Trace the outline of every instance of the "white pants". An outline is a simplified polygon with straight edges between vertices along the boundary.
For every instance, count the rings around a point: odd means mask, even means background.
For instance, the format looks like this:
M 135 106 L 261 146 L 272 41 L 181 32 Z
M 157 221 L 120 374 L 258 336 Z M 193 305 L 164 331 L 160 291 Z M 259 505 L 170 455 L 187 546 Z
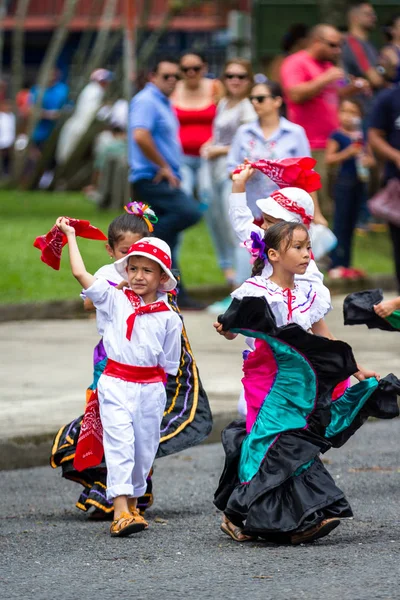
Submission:
M 137 497 L 144 495 L 146 488 L 146 479 L 155 458 L 160 439 L 160 426 L 166 402 L 166 395 L 164 383 L 141 384 L 124 381 L 102 374 L 98 383 L 98 391 L 101 419 L 103 427 L 103 441 L 105 457 L 107 468 L 107 498 L 111 500 L 116 497 L 122 495 Z

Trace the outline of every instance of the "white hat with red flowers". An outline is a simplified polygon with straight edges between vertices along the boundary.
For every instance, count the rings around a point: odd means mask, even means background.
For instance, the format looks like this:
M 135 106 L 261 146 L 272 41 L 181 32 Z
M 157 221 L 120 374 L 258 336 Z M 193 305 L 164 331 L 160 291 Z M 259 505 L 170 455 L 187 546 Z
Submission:
M 177 281 L 171 271 L 172 264 L 170 247 L 161 239 L 154 237 L 145 237 L 132 245 L 125 256 L 114 263 L 115 268 L 121 276 L 125 278 L 127 274 L 127 269 L 130 256 L 143 256 L 157 262 L 168 276 L 168 280 L 160 284 L 160 290 L 165 291 L 172 291 L 177 286 Z
M 292 187 L 287 187 L 273 192 L 268 198 L 261 198 L 255 202 L 262 212 L 275 218 L 287 221 L 296 221 L 305 225 L 309 226 L 314 216 L 314 203 L 312 198 L 309 193 L 300 188 Z

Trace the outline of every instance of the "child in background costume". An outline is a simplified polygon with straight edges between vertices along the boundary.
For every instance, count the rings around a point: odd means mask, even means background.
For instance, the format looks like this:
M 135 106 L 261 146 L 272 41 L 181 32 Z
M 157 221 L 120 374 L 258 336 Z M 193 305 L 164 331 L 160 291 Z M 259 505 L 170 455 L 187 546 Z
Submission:
M 156 457 L 165 456 L 183 450 L 199 443 L 209 434 L 212 424 L 212 419 L 207 397 L 200 380 L 197 366 L 183 325 L 182 336 L 182 346 L 179 373 L 176 377 L 169 376 L 167 382 L 167 404 L 161 427 L 161 442 Z M 50 463 L 53 468 L 61 466 L 63 477 L 82 484 L 84 488 L 75 506 L 86 512 L 93 508 L 90 514 L 90 518 L 102 518 L 113 515 L 113 504 L 106 497 L 106 480 L 107 472 L 104 460 L 98 467 L 77 471 L 73 464 L 83 416 L 81 416 L 59 430 L 54 441 Z M 111 257 L 117 260 L 125 256 L 129 247 L 136 241 L 151 234 L 156 217 L 149 207 L 141 203 L 133 202 L 124 209 L 129 213 L 119 216 L 109 225 L 107 251 Z M 97 386 L 97 382 L 106 365 L 107 358 L 102 339 L 94 350 L 94 379 L 88 390 L 88 399 Z M 108 280 L 110 285 L 117 286 L 121 284 L 124 278 L 116 271 L 115 263 L 103 266 L 94 274 Z M 153 500 L 151 475 L 149 475 L 146 493 L 138 502 L 138 506 L 142 513 L 152 504 Z M 168 300 L 172 309 L 178 313 L 175 291 L 168 294 Z M 90 300 L 83 293 L 85 309 L 90 310 L 94 308 Z
M 262 237 L 267 229 L 276 223 L 283 221 L 292 221 L 301 223 L 309 229 L 314 217 L 314 202 L 310 194 L 299 188 L 289 187 L 273 192 L 270 197 L 258 199 L 256 203 L 262 214 L 263 222 L 260 227 L 255 224 L 252 213 L 247 204 L 246 197 L 246 184 L 253 175 L 255 170 L 248 164 L 244 163 L 237 168 L 242 170 L 232 176 L 232 191 L 229 202 L 229 214 L 232 226 L 239 240 L 245 245 L 251 242 L 251 234 L 256 233 Z M 330 292 L 323 284 L 323 275 L 319 270 L 312 256 L 307 269 L 304 274 L 296 274 L 296 279 L 303 279 L 310 282 L 319 287 L 320 293 L 324 295 L 326 301 L 330 303 Z M 265 266 L 267 276 L 273 272 L 268 262 Z
M 126 256 L 115 263 L 118 272 L 127 279 L 129 289 L 117 290 L 104 279 L 95 277 L 87 272 L 76 242 L 75 231 L 66 218 L 60 217 L 56 224 L 67 237 L 72 274 L 85 289 L 86 296 L 91 299 L 96 309 L 98 330 L 103 334 L 104 346 L 107 353 L 107 365 L 98 382 L 98 390 L 104 449 L 107 467 L 107 499 L 114 501 L 114 520 L 110 529 L 111 536 L 123 537 L 147 528 L 148 524 L 137 510 L 137 501 L 146 491 L 146 479 L 156 455 L 160 438 L 160 426 L 166 402 L 165 382 L 167 373 L 175 375 L 178 371 L 181 348 L 180 339 L 182 324 L 179 317 L 168 304 L 165 292 L 173 290 L 178 284 L 170 270 L 171 256 L 168 244 L 157 238 L 143 238 L 130 247 Z
M 259 536 L 273 542 L 298 544 L 312 542 L 328 534 L 339 525 L 341 518 L 353 516 L 350 505 L 325 468 L 318 455 L 333 446 L 340 446 L 359 428 L 369 415 L 390 418 L 398 415 L 397 395 L 400 391 L 400 382 L 392 375 L 378 382 L 379 376 L 357 366 L 350 347 L 343 342 L 320 337 L 325 330 L 323 318 L 331 306 L 311 282 L 295 277 L 306 273 L 310 260 L 310 242 L 307 229 L 302 223 L 277 223 L 266 231 L 264 239 L 253 237 L 253 252 L 259 256 L 254 264 L 253 276 L 233 293 L 231 306 L 215 325 L 218 332 L 231 340 L 239 333 L 252 338 L 254 350 L 245 358 L 243 382 L 247 407 L 247 421 L 235 421 L 225 429 L 222 436 L 226 457 L 225 467 L 215 497 L 215 505 L 225 513 L 221 530 L 237 542 L 249 541 Z M 360 381 L 333 402 L 332 393 L 338 383 L 354 373 Z M 267 260 L 272 271 L 271 275 L 265 275 Z
M 270 197 L 257 200 L 257 204 L 262 213 L 263 222 L 261 226 L 256 225 L 251 211 L 247 204 L 246 195 L 246 183 L 254 175 L 254 169 L 246 162 L 238 167 L 240 171 L 232 175 L 232 191 L 229 201 L 229 215 L 232 226 L 239 240 L 249 249 L 251 248 L 251 236 L 255 234 L 261 236 L 273 225 L 282 221 L 291 221 L 302 223 L 309 228 L 314 216 L 314 202 L 310 194 L 299 188 L 290 187 L 275 191 Z M 323 276 L 312 257 L 305 273 L 295 275 L 296 280 L 310 281 L 330 306 L 331 299 L 329 290 L 323 283 Z M 241 416 L 246 416 L 247 407 L 242 392 L 238 404 L 238 411 Z M 267 278 L 272 272 L 272 266 L 267 261 L 264 274 Z M 331 337 L 327 326 L 324 336 Z

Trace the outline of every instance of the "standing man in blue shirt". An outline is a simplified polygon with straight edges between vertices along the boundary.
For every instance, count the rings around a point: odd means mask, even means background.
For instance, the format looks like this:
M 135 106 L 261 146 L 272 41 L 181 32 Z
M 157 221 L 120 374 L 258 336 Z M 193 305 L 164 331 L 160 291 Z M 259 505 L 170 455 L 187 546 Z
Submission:
M 182 151 L 178 134 L 179 124 L 169 98 L 175 88 L 179 75 L 178 61 L 172 58 L 163 58 L 156 63 L 150 77 L 150 81 L 133 99 L 130 106 L 129 129 L 129 161 L 130 169 L 129 180 L 132 185 L 132 198 L 150 205 L 159 219 L 155 227 L 155 234 L 168 243 L 171 249 L 173 266 L 177 268 L 177 247 L 179 235 L 182 231 L 196 223 L 201 217 L 201 212 L 198 204 L 192 196 L 188 196 L 181 188 L 180 166 L 182 162 Z M 178 304 L 183 308 L 197 308 L 195 302 L 181 289 Z

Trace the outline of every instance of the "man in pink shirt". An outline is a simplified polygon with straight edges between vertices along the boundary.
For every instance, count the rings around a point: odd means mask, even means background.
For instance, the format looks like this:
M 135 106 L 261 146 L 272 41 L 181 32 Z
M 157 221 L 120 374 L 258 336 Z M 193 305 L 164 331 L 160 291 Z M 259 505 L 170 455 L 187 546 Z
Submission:
M 324 160 L 323 156 L 327 140 L 334 130 L 338 128 L 338 114 L 339 96 L 355 93 L 359 88 L 352 83 L 347 84 L 346 77 L 343 69 L 337 66 L 341 55 L 342 36 L 338 30 L 329 25 L 319 24 L 312 29 L 309 36 L 309 44 L 306 50 L 302 50 L 287 57 L 283 62 L 281 69 L 281 79 L 288 111 L 288 119 L 304 128 L 308 137 L 313 156 L 318 161 L 317 168 L 321 175 L 324 184 L 325 177 Z M 322 212 L 328 216 L 332 213 L 332 208 L 326 193 L 322 193 L 320 201 Z

